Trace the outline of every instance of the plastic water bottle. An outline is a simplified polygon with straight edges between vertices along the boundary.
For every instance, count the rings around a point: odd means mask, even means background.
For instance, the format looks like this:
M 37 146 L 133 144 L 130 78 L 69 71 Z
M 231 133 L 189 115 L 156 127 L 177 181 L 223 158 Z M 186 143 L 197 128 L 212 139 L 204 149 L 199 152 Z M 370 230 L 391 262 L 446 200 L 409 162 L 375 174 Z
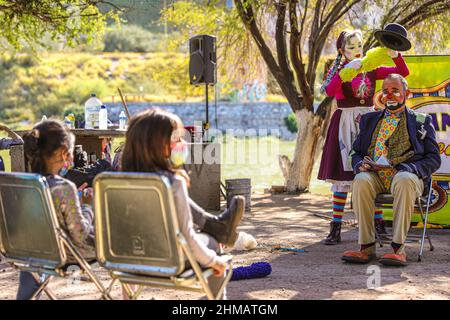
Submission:
M 119 116 L 119 130 L 125 130 L 126 122 L 127 122 L 127 118 L 124 111 L 121 111 L 121 112 Z
M 102 130 L 107 130 L 108 128 L 108 121 L 107 110 L 106 105 L 101 105 L 101 107 L 99 113 L 99 129 Z
M 98 128 L 99 126 L 99 112 L 102 105 L 102 102 L 97 98 L 95 94 L 91 94 L 91 97 L 86 101 L 85 106 L 85 129 L 91 129 Z

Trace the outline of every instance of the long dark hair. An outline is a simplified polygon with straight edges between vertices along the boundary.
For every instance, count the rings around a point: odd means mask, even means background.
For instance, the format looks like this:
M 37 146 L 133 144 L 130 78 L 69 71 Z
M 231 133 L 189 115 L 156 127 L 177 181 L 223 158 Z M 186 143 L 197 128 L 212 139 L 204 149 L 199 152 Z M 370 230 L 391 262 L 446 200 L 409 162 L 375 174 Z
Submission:
M 174 172 L 169 160 L 164 155 L 164 148 L 170 145 L 172 133 L 177 127 L 180 121 L 174 114 L 155 108 L 143 112 L 132 118 L 129 124 L 126 136 L 126 140 L 122 155 L 122 171 L 137 172 L 148 172 L 167 171 Z
M 24 145 L 25 162 L 31 167 L 31 172 L 35 173 L 44 174 L 48 173 L 45 163 L 45 159 L 47 159 L 54 155 L 54 153 L 62 147 L 65 147 L 69 152 L 73 147 L 75 138 L 71 132 L 60 122 L 55 120 L 45 120 L 35 125 L 31 131 L 23 136 Z

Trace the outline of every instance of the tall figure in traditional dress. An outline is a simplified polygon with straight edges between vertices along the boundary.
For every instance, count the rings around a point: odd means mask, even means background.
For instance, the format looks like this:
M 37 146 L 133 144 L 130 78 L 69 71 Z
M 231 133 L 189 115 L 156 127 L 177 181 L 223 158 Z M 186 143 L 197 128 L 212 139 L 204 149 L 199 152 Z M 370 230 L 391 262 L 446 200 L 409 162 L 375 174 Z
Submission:
M 345 82 L 341 79 L 340 72 L 346 68 L 361 69 L 361 61 L 363 54 L 362 34 L 360 30 L 346 31 L 341 32 L 336 44 L 338 55 L 327 76 L 321 90 L 331 97 L 335 97 L 338 109 L 333 114 L 329 127 L 323 151 L 319 172 L 318 179 L 332 183 L 333 201 L 333 218 L 330 228 L 330 232 L 323 244 L 331 245 L 338 244 L 341 240 L 341 230 L 342 218 L 347 196 L 350 191 L 354 175 L 349 156 L 353 143 L 359 132 L 359 121 L 362 115 L 374 111 L 373 104 L 373 97 L 375 92 L 376 80 L 383 79 L 393 72 L 406 77 L 410 72 L 401 54 L 388 48 L 387 53 L 395 63 L 395 67 L 378 67 L 370 71 L 357 74 L 351 81 Z M 375 209 L 375 216 L 376 231 L 378 235 L 386 233 L 381 210 Z

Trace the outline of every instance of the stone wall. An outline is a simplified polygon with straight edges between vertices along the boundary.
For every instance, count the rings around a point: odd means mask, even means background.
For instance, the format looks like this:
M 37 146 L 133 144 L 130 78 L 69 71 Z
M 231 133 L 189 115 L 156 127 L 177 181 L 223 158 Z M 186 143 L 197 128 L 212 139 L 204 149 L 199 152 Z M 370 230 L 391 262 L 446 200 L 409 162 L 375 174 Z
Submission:
M 243 130 L 254 129 L 257 131 L 261 129 L 268 130 L 269 135 L 271 130 L 278 130 L 282 139 L 290 140 L 295 139 L 295 135 L 288 130 L 284 119 L 292 112 L 290 106 L 286 103 L 272 103 L 266 102 L 244 103 L 239 103 L 217 102 L 217 129 L 224 131 L 230 129 L 239 129 Z M 151 107 L 156 106 L 176 114 L 181 118 L 186 126 L 193 125 L 195 121 L 206 119 L 205 103 L 131 103 L 129 107 L 132 114 Z M 108 104 L 108 118 L 114 122 L 118 122 L 118 116 L 123 109 L 121 104 Z M 215 107 L 213 102 L 209 109 L 209 114 L 210 124 L 212 128 L 216 128 L 215 119 Z

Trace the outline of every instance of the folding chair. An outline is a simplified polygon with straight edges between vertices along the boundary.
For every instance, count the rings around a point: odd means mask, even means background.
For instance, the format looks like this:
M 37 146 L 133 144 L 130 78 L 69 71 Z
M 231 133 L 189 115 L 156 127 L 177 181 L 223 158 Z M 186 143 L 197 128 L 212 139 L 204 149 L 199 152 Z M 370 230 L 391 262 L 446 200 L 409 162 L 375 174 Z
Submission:
M 427 232 L 427 224 L 430 205 L 431 201 L 432 191 L 432 179 L 429 185 L 429 190 L 427 196 L 421 196 L 416 199 L 415 205 L 415 209 L 418 209 L 423 225 L 422 235 L 419 236 L 415 235 L 408 235 L 406 239 L 416 240 L 420 242 L 420 248 L 418 258 L 418 262 L 422 261 L 423 250 L 424 246 L 425 239 L 427 239 L 430 247 L 430 251 L 434 251 L 434 247 L 431 241 L 431 237 Z M 382 193 L 384 194 L 378 194 L 375 200 L 375 207 L 381 207 L 392 206 L 394 201 L 393 194 Z M 377 239 L 381 247 L 384 240 Z M 424 212 L 424 206 L 425 208 L 425 215 Z M 386 235 L 389 236 L 393 235 Z
M 93 272 L 89 263 L 84 259 L 60 225 L 54 208 L 49 186 L 45 178 L 37 174 L 19 173 L 0 173 L 0 251 L 7 262 L 17 269 L 31 273 L 40 286 L 31 299 L 37 298 L 44 291 L 53 301 L 56 297 L 47 286 L 53 277 L 66 277 L 71 276 L 67 269 L 74 264 L 79 266 L 87 275 L 101 293 L 103 299 L 110 299 L 105 288 Z M 68 263 L 68 252 L 74 257 L 77 263 Z M 46 275 L 45 280 L 41 280 L 40 275 Z
M 94 181 L 96 236 L 98 262 L 109 271 L 113 280 L 108 289 L 108 293 L 117 279 L 122 284 L 131 299 L 137 299 L 144 286 L 151 286 L 200 292 L 205 293 L 208 299 L 219 299 L 231 277 L 232 271 L 231 257 L 227 255 L 228 261 L 228 270 L 219 292 L 214 296 L 207 282 L 208 277 L 214 274 L 212 268 L 202 269 L 196 260 L 180 230 L 170 182 L 167 178 L 156 174 L 146 173 L 118 173 L 109 172 L 99 174 Z M 138 285 L 138 289 L 133 291 L 130 285 Z

